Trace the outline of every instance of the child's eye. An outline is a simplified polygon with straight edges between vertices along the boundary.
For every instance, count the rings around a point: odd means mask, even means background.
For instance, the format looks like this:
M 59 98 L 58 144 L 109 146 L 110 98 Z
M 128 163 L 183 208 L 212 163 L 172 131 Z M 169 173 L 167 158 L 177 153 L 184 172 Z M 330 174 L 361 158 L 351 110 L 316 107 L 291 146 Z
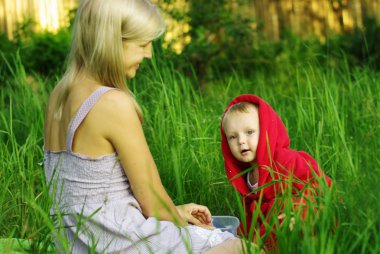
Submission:
M 228 139 L 231 140 L 236 138 L 236 136 L 229 136 Z
M 248 130 L 247 133 L 248 134 L 250 135 L 254 133 L 254 131 L 252 130 Z

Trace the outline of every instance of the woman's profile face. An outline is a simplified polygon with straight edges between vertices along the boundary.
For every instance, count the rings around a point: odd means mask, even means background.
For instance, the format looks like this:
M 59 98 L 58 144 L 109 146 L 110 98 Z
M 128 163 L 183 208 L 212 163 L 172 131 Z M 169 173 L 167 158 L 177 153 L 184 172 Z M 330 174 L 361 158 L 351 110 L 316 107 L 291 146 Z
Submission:
M 144 59 L 145 58 L 149 58 L 149 60 L 152 56 L 152 41 L 144 40 L 140 40 L 142 41 L 124 41 L 123 44 L 124 59 L 125 73 L 128 78 L 133 78 L 136 74 L 137 69 L 138 69 L 140 64 Z

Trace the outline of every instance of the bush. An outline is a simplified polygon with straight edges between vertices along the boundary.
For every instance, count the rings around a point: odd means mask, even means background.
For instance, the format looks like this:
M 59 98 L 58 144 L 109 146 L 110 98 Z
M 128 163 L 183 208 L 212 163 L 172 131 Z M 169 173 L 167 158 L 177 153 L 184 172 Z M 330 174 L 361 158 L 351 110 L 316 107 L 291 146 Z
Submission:
M 5 34 L 0 34 L 0 51 L 1 55 L 0 68 L 1 76 L 5 77 L 9 75 L 9 70 L 16 69 L 12 67 L 14 57 L 19 54 L 23 65 L 27 73 L 32 73 L 34 72 L 45 76 L 52 75 L 60 75 L 64 68 L 65 60 L 69 51 L 70 43 L 70 32 L 69 28 L 63 28 L 56 32 L 43 31 L 41 32 L 35 32 L 34 28 L 35 22 L 31 20 L 27 20 L 19 25 L 14 34 L 14 39 L 10 40 Z M 10 64 L 9 68 L 5 67 Z
M 27 72 L 36 72 L 43 75 L 60 75 L 64 69 L 65 60 L 69 51 L 70 43 L 70 32 L 66 29 L 61 29 L 56 33 L 48 32 L 34 33 L 29 40 L 24 43 L 21 47 L 20 50 L 21 59 L 24 65 Z
M 8 37 L 4 34 L 0 34 L 0 86 L 3 86 L 5 83 L 5 81 L 10 74 L 10 70 L 16 69 L 16 67 L 13 63 L 12 58 L 14 54 L 17 50 L 17 46 L 15 43 L 8 39 Z
M 341 58 L 342 53 L 347 56 L 348 63 L 352 66 L 358 65 L 362 66 L 367 65 L 377 70 L 380 70 L 380 48 L 378 47 L 378 43 L 380 40 L 380 26 L 374 18 L 367 17 L 364 21 L 364 29 L 362 30 L 358 28 L 351 32 L 340 36 L 330 37 L 326 44 L 326 50 L 329 51 L 334 58 Z

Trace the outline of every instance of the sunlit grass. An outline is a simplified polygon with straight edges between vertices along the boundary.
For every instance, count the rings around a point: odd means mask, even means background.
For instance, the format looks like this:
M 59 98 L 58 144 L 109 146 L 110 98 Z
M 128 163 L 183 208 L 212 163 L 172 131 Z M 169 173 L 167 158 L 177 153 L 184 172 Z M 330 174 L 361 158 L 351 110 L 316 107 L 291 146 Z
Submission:
M 129 83 L 144 111 L 144 130 L 163 182 L 176 204 L 194 202 L 207 205 L 214 215 L 235 215 L 241 218 L 243 214 L 238 197 L 226 179 L 220 148 L 220 116 L 230 100 L 242 93 L 255 93 L 271 104 L 281 117 L 288 129 L 292 148 L 306 151 L 313 155 L 327 174 L 332 178 L 335 184 L 332 192 L 325 189 L 326 195 L 317 202 L 316 207 L 324 207 L 318 216 L 310 216 L 304 221 L 296 220 L 296 225 L 291 232 L 287 226 L 275 226 L 280 253 L 380 253 L 380 204 L 377 199 L 380 164 L 379 154 L 380 140 L 377 136 L 380 130 L 380 74 L 365 68 L 351 69 L 343 63 L 340 69 L 329 69 L 314 63 L 292 68 L 284 66 L 283 70 L 271 75 L 259 73 L 250 78 L 241 76 L 237 74 L 219 78 L 211 83 L 202 92 L 195 89 L 196 85 L 168 64 L 158 59 L 141 69 L 138 77 Z M 30 79 L 16 58 L 16 67 L 5 84 L 0 84 L 0 156 L 0 189 L 0 238 L 20 238 L 30 240 L 31 253 L 46 253 L 52 246 L 51 230 L 55 232 L 53 219 L 48 216 L 51 203 L 47 191 L 43 169 L 39 164 L 42 159 L 44 109 L 49 91 L 53 88 L 54 80 Z M 335 228 L 335 222 L 339 222 L 339 227 Z M 255 236 L 253 230 L 250 239 Z

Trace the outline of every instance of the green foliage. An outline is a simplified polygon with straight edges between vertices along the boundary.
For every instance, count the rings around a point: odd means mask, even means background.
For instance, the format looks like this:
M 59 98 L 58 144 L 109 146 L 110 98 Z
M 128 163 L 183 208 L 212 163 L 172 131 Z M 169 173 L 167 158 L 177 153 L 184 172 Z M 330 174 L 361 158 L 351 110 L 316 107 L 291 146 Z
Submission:
M 232 9 L 237 6 L 241 9 L 249 3 L 245 0 L 202 1 L 192 0 L 189 1 L 190 7 L 188 15 L 192 29 L 188 32 L 191 37 L 191 43 L 185 47 L 182 54 L 189 60 L 197 75 L 201 88 L 204 84 L 206 75 L 209 70 L 211 65 L 217 64 L 222 58 L 229 58 L 227 62 L 223 62 L 226 66 L 243 56 L 252 47 L 254 34 L 250 27 L 253 21 L 250 15 L 243 15 L 237 11 Z M 188 67 L 182 65 L 179 61 L 179 67 Z
M 191 37 L 191 42 L 184 49 L 180 56 L 166 52 L 179 70 L 194 79 L 193 72 L 197 75 L 193 81 L 203 88 L 205 83 L 212 81 L 223 73 L 232 73 L 236 71 L 245 76 L 251 76 L 258 72 L 272 73 L 282 69 L 283 65 L 301 65 L 309 61 L 313 62 L 317 60 L 320 64 L 334 67 L 339 64 L 342 57 L 346 57 L 350 66 L 361 65 L 366 65 L 376 69 L 380 69 L 380 53 L 377 44 L 380 39 L 380 27 L 375 19 L 367 18 L 364 22 L 364 30 L 355 29 L 353 32 L 340 35 L 330 35 L 325 43 L 320 43 L 317 38 L 302 39 L 286 30 L 281 31 L 281 42 L 266 41 L 260 31 L 260 25 L 256 30 L 252 28 L 253 21 L 252 16 L 239 10 L 248 11 L 249 1 L 245 0 L 201 1 L 191 0 L 188 13 L 174 8 L 167 11 L 175 19 L 189 21 L 191 29 L 188 33 Z M 7 54 L 19 51 L 23 64 L 28 72 L 34 72 L 44 75 L 61 74 L 65 65 L 65 60 L 69 47 L 70 39 L 69 28 L 60 30 L 56 33 L 42 32 L 33 32 L 34 22 L 30 19 L 21 24 L 15 33 L 15 41 L 9 41 L 4 35 L 0 36 L 0 50 L 10 64 Z M 69 11 L 70 24 L 73 25 L 75 9 Z M 7 75 L 4 61 L 0 61 L 0 68 L 5 76 Z M 170 4 L 173 0 L 161 0 Z
M 13 63 L 12 61 L 12 57 L 14 53 L 15 53 L 17 49 L 17 45 L 15 43 L 8 39 L 8 37 L 4 34 L 0 34 L 0 87 L 4 86 L 6 82 L 6 78 L 10 76 L 10 70 L 16 69 L 16 65 L 8 66 Z
M 35 32 L 33 28 L 35 23 L 31 20 L 28 20 L 20 24 L 14 34 L 14 38 L 11 42 L 4 34 L 0 34 L 0 52 L 4 61 L 0 61 L 0 70 L 2 71 L 4 79 L 10 76 L 9 70 L 14 68 L 9 68 L 5 66 L 13 63 L 12 56 L 16 54 L 16 53 L 20 55 L 23 65 L 28 73 L 34 72 L 44 76 L 53 75 L 59 75 L 64 71 L 66 58 L 69 51 L 70 39 L 71 38 L 69 29 L 61 29 L 54 33 L 47 31 Z
M 14 52 L 16 50 L 16 46 L 15 43 L 8 39 L 8 38 L 5 34 L 1 33 L 0 36 L 0 40 L 1 50 L 4 54 L 5 53 L 9 54 L 9 52 Z
M 351 66 L 360 65 L 366 65 L 378 70 L 380 70 L 380 48 L 378 44 L 380 40 L 380 25 L 376 19 L 367 16 L 364 20 L 364 26 L 363 30 L 356 28 L 352 32 L 344 34 L 340 36 L 333 36 L 327 41 L 326 46 L 327 50 L 331 53 L 332 56 L 339 58 L 342 56 L 342 53 L 347 56 L 348 61 Z
M 69 51 L 70 41 L 70 34 L 68 30 L 62 29 L 56 33 L 46 32 L 34 33 L 28 41 L 24 42 L 20 49 L 20 53 L 23 63 L 25 67 L 28 72 L 35 72 L 44 75 L 60 74 L 64 69 L 65 65 L 64 65 L 66 57 Z
M 44 105 L 48 95 L 41 90 L 34 90 L 27 80 L 24 68 L 20 63 L 19 57 L 9 59 L 15 68 L 7 71 L 9 74 L 6 85 L 0 91 L 0 153 L 2 159 L 0 165 L 1 187 L 3 191 L 0 197 L 1 206 L 0 227 L 0 238 L 19 238 L 28 239 L 28 241 L 21 240 L 22 245 L 16 247 L 16 240 L 13 248 L 21 252 L 20 248 L 24 248 L 29 253 L 45 253 L 51 244 L 49 224 L 49 197 L 44 178 L 44 174 L 39 162 L 41 162 L 43 141 L 41 137 L 43 125 L 43 115 Z M 37 88 L 43 88 L 42 83 L 38 83 L 42 86 Z
M 172 16 L 184 21 L 190 20 L 191 29 L 189 33 L 191 41 L 184 49 L 181 56 L 172 55 L 171 59 L 179 69 L 193 78 L 196 73 L 196 81 L 203 89 L 205 83 L 211 82 L 222 73 L 230 73 L 237 72 L 246 76 L 251 76 L 258 72 L 272 73 L 283 69 L 283 65 L 302 65 L 306 62 L 317 62 L 321 65 L 330 66 L 334 68 L 341 63 L 341 58 L 347 58 L 349 66 L 364 65 L 378 70 L 380 65 L 380 56 L 378 44 L 380 32 L 379 24 L 375 19 L 368 17 L 364 20 L 364 30 L 356 29 L 354 31 L 341 34 L 330 34 L 324 43 L 315 37 L 301 38 L 283 27 L 281 33 L 281 40 L 278 42 L 267 40 L 262 33 L 260 24 L 254 29 L 252 28 L 253 20 L 252 15 L 243 12 L 250 9 L 246 0 L 200 1 L 189 1 L 190 9 L 187 14 L 177 10 L 171 12 Z M 240 6 L 235 10 L 234 5 Z

